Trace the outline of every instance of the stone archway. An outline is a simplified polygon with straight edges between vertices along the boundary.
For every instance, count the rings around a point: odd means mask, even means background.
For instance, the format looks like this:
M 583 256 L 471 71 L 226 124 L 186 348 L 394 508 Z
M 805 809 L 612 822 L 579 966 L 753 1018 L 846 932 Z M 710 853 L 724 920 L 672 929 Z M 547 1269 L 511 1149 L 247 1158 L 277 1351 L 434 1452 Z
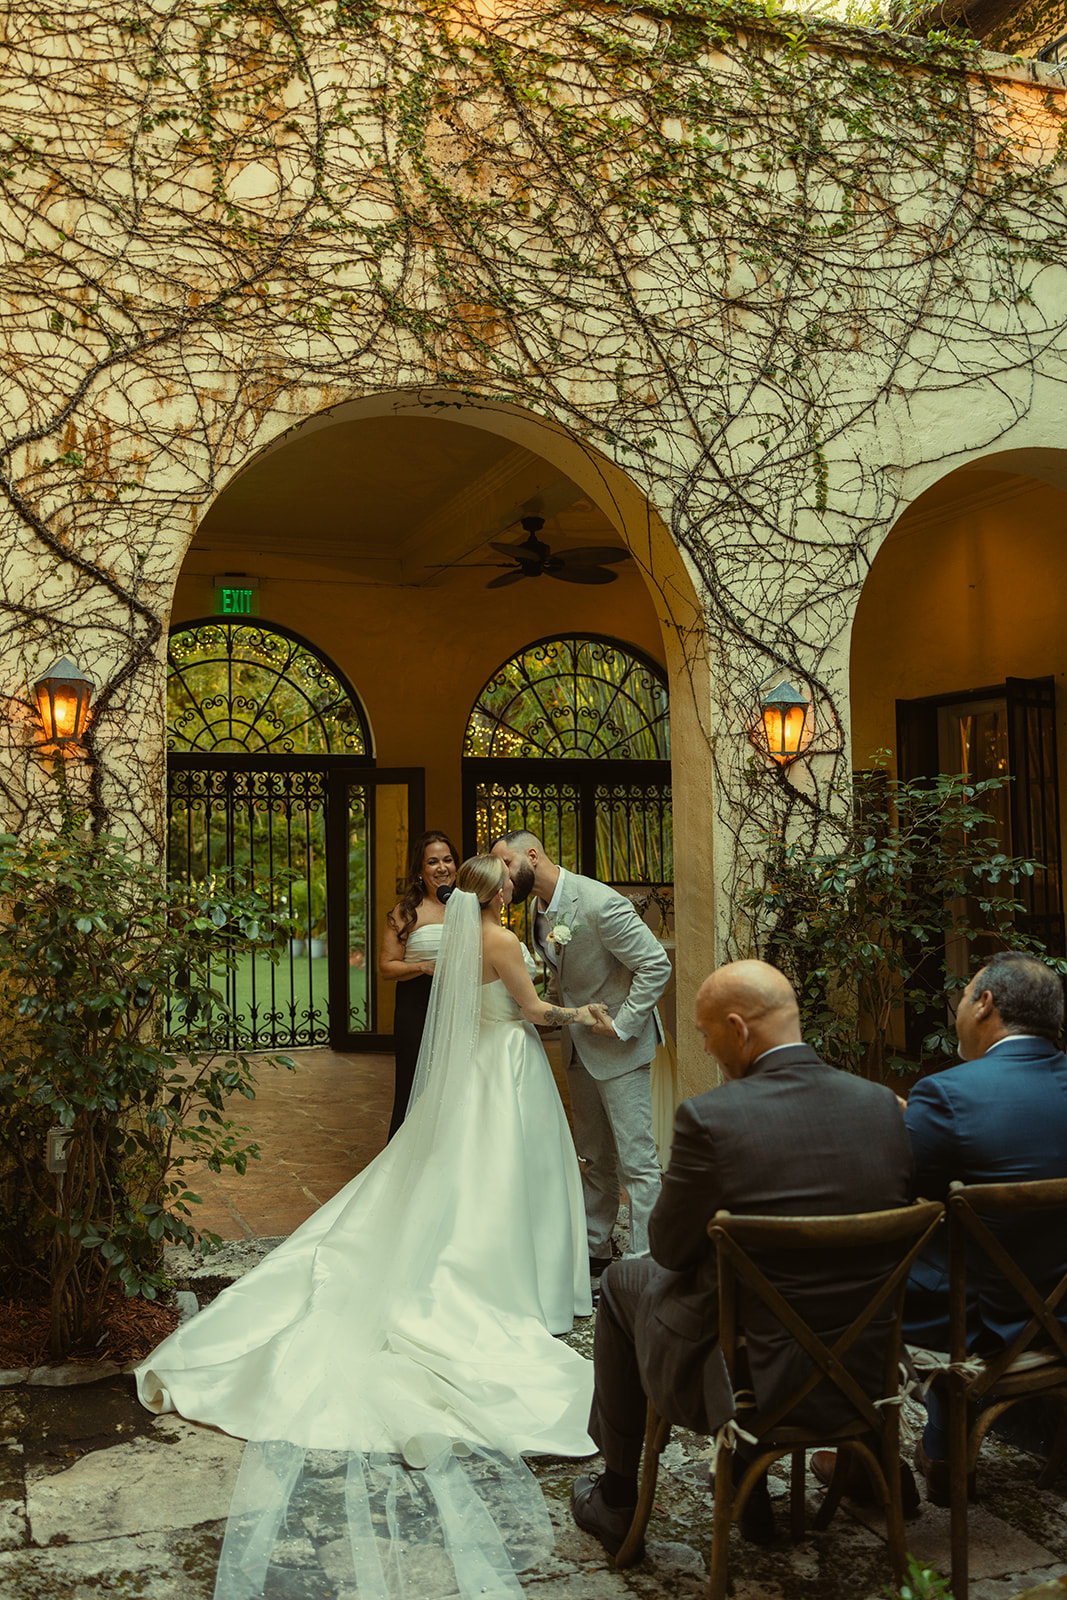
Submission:
M 571 632 L 625 636 L 667 669 L 671 704 L 675 857 L 679 864 L 676 910 L 681 994 L 691 995 L 714 961 L 714 917 L 708 915 L 708 863 L 714 828 L 708 727 L 711 701 L 699 599 L 686 562 L 638 486 L 598 453 L 558 427 L 519 409 L 453 395 L 401 392 L 349 402 L 292 427 L 234 474 L 193 533 L 175 588 L 174 619 L 202 614 L 213 579 L 240 570 L 259 579 L 260 614 L 313 640 L 361 685 L 381 766 L 426 769 L 427 825 L 460 833 L 460 760 L 467 712 L 490 673 L 532 637 Z M 618 566 L 618 581 L 596 589 L 540 579 L 495 593 L 486 591 L 503 559 L 494 545 L 514 546 L 524 535 L 517 521 L 532 510 L 545 519 L 541 536 L 557 550 L 623 541 L 632 558 Z M 700 1055 L 682 1045 L 684 1092 L 703 1087 L 708 1079 Z M 701 862 L 699 874 L 684 870 L 688 861 Z

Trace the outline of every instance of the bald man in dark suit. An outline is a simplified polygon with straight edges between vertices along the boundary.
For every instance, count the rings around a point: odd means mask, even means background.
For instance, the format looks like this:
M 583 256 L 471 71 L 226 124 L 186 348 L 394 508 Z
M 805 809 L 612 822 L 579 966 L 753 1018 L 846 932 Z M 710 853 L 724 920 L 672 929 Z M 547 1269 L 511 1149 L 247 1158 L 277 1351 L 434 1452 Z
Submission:
M 802 1041 L 797 1000 L 785 976 L 764 962 L 746 961 L 722 967 L 705 982 L 696 999 L 697 1025 L 729 1081 L 684 1103 L 678 1109 L 670 1164 L 650 1225 L 651 1258 L 618 1261 L 604 1274 L 595 1340 L 595 1390 L 589 1429 L 604 1455 L 605 1471 L 598 1477 L 578 1479 L 571 1494 L 574 1519 L 614 1553 L 624 1539 L 635 1503 L 647 1396 L 665 1419 L 700 1432 L 711 1433 L 733 1414 L 733 1400 L 718 1347 L 716 1262 L 706 1225 L 716 1210 L 785 1216 L 846 1214 L 902 1206 L 911 1199 L 913 1163 L 899 1103 L 891 1091 L 828 1066 Z M 867 1254 L 861 1266 L 851 1252 L 805 1252 L 803 1258 L 769 1257 L 761 1263 L 769 1278 L 823 1334 L 843 1329 L 892 1264 Z M 792 1385 L 807 1359 L 776 1321 L 746 1325 L 748 1358 L 758 1408 L 765 1409 Z M 773 1519 L 766 1484 L 746 1504 L 741 1533 L 759 1544 L 773 1539 Z M 874 1329 L 851 1369 L 870 1392 L 876 1393 L 882 1378 L 881 1329 Z M 834 1425 L 844 1399 L 815 1390 L 798 1419 Z

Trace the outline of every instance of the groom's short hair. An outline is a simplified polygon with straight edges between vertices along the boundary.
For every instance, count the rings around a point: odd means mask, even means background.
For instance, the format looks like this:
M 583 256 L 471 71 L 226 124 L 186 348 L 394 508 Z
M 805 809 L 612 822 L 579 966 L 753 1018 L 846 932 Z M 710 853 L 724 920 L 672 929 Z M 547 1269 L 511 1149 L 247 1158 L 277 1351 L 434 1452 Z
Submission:
M 537 836 L 528 830 L 516 830 L 501 834 L 494 842 L 493 849 L 496 844 L 503 843 L 509 848 L 517 848 L 521 850 L 535 849 L 542 855 L 546 855 L 543 844 Z

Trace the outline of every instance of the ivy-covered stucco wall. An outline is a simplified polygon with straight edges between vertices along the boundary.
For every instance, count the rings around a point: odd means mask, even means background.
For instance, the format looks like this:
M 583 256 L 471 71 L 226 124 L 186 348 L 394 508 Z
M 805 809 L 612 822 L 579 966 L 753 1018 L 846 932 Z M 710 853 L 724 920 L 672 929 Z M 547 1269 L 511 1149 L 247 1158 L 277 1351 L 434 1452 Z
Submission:
M 918 40 L 707 0 L 508 8 L 490 24 L 452 4 L 375 5 L 371 0 L 80 0 L 5 10 L 5 92 L 0 112 L 1 344 L 5 381 L 0 394 L 0 685 L 4 698 L 0 817 L 6 826 L 49 827 L 55 788 L 38 754 L 27 683 L 60 651 L 73 651 L 98 680 L 87 758 L 69 778 L 98 826 L 117 827 L 147 851 L 162 842 L 163 642 L 171 595 L 193 528 L 218 493 L 256 452 L 323 408 L 385 394 L 535 415 L 574 451 L 620 469 L 684 565 L 696 606 L 675 608 L 654 539 L 639 557 L 667 612 L 669 661 L 708 747 L 715 794 L 696 795 L 716 844 L 724 939 L 732 874 L 768 827 L 816 829 L 848 748 L 848 630 L 867 567 L 902 508 L 952 465 L 1003 448 L 1061 446 L 1067 357 L 1064 88 L 1057 74 L 942 39 Z M 812 697 L 816 731 L 809 761 L 789 778 L 754 761 L 744 723 L 760 687 L 782 670 Z

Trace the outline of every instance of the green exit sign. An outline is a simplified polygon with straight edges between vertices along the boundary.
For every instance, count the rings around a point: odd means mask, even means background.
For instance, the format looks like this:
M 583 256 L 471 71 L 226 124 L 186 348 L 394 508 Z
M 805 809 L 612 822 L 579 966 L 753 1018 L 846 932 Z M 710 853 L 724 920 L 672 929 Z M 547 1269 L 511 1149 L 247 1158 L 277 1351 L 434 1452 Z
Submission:
M 216 578 L 214 590 L 214 614 L 220 616 L 259 616 L 259 580 L 241 575 L 228 575 L 222 578 Z

